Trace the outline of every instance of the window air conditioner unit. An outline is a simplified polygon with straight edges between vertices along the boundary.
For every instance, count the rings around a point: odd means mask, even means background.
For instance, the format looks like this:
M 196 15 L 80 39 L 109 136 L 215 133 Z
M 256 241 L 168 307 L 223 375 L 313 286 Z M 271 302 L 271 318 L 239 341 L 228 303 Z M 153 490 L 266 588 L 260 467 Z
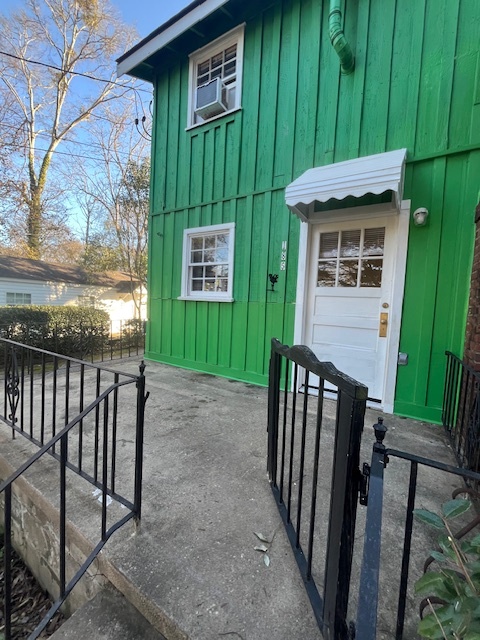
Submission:
M 216 116 L 228 110 L 223 98 L 224 86 L 220 78 L 216 78 L 200 86 L 196 89 L 195 102 L 195 114 L 200 116 L 201 118 L 206 119 Z

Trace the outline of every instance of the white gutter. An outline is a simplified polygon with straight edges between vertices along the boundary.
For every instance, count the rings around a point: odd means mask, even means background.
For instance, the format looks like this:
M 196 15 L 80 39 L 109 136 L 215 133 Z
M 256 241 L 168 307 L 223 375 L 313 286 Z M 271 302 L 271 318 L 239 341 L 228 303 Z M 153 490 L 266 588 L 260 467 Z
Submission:
M 117 63 L 117 76 L 119 77 L 124 74 L 128 74 L 130 71 L 153 55 L 202 20 L 227 3 L 230 0 L 206 0 L 201 4 L 160 33 L 151 39 L 146 38 L 145 44 L 132 52 Z

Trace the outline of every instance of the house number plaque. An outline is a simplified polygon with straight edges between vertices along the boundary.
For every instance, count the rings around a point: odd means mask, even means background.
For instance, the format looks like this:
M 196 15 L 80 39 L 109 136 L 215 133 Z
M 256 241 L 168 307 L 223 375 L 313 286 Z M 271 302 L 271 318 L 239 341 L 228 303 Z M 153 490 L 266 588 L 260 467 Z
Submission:
M 286 268 L 287 250 L 287 241 L 283 241 L 282 244 L 281 256 L 280 265 L 280 270 L 285 272 Z

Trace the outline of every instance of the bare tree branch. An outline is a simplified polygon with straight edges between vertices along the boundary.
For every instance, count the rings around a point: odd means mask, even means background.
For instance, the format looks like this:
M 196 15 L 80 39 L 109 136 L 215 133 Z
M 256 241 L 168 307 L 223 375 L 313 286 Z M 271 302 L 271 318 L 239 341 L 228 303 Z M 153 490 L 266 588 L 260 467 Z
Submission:
M 1 128 L 0 139 L 4 144 L 2 154 L 9 153 L 15 160 L 6 162 L 10 173 L 10 184 L 26 214 L 27 245 L 30 257 L 40 258 L 42 250 L 42 230 L 48 216 L 46 192 L 57 147 L 64 142 L 66 137 L 110 101 L 124 99 L 128 86 L 113 82 L 114 57 L 124 51 L 133 40 L 134 34 L 122 24 L 108 0 L 26 0 L 25 9 L 8 15 L 0 15 L 0 51 L 10 52 L 16 59 L 0 55 L 0 114 L 9 108 L 7 122 L 12 128 L 8 135 Z M 76 72 L 113 81 L 100 83 L 77 76 Z M 44 151 L 38 148 L 36 144 L 39 135 L 48 136 Z M 44 62 L 49 66 L 33 64 L 29 61 Z

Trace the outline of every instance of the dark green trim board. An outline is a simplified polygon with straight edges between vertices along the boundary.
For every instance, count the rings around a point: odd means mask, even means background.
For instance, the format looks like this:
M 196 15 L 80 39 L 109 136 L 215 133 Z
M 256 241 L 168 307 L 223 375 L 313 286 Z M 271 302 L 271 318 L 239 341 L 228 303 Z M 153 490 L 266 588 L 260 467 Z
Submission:
M 478 96 L 480 5 L 479 0 L 346 0 L 341 3 L 342 19 L 339 24 L 355 58 L 354 72 L 342 75 L 339 58 L 329 39 L 329 15 L 337 0 L 272 0 L 268 4 L 230 0 L 228 18 L 217 12 L 149 59 L 155 91 L 149 259 L 149 319 L 147 357 L 158 361 L 265 385 L 271 337 L 292 345 L 294 333 L 300 223 L 285 207 L 284 188 L 309 168 L 406 147 L 407 153 L 403 198 L 411 201 L 411 211 L 424 206 L 430 211 L 426 227 L 410 224 L 399 350 L 409 355 L 408 365 L 398 368 L 394 412 L 434 422 L 440 421 L 446 349 L 462 356 L 474 239 L 474 213 L 480 185 L 480 103 Z M 189 54 L 223 33 L 245 22 L 241 109 L 188 130 Z M 180 300 L 184 229 L 234 222 L 235 230 L 233 302 L 201 302 Z M 269 290 L 268 273 L 279 275 L 273 292 Z

